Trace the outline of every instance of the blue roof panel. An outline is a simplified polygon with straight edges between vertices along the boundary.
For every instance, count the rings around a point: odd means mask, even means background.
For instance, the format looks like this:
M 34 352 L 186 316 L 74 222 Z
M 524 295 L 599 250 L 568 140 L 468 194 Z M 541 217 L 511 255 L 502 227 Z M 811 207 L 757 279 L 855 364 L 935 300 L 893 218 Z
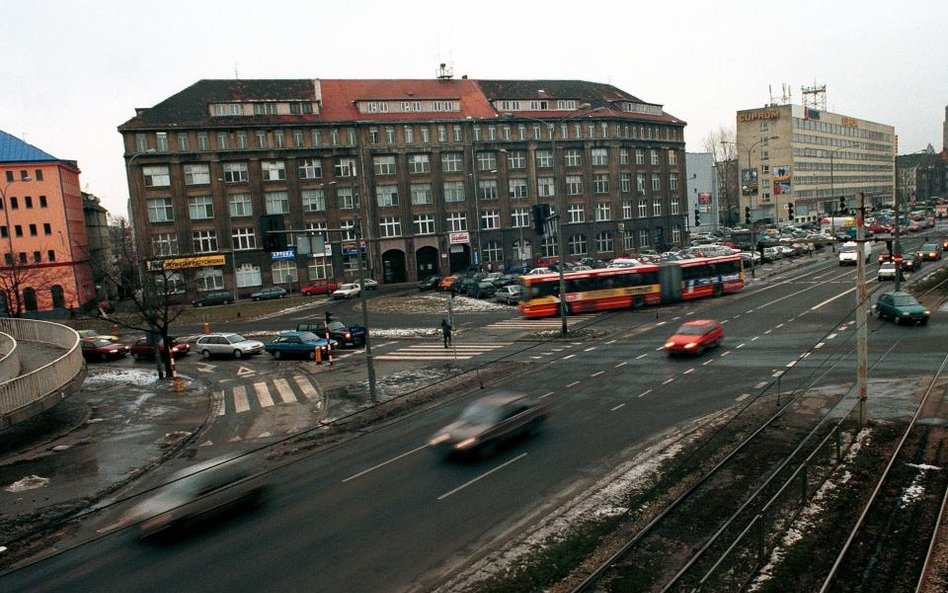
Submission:
M 57 161 L 61 160 L 1 130 L 0 131 L 0 163 Z

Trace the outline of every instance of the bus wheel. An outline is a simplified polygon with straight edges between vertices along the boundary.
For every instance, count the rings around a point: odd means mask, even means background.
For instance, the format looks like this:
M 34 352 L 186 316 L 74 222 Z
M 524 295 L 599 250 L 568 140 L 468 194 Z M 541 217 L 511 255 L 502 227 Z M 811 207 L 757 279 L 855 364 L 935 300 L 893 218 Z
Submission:
M 644 307 L 645 303 L 644 299 L 641 295 L 637 295 L 633 297 L 632 304 L 632 309 L 640 309 Z
M 722 295 L 723 293 L 723 288 L 721 284 L 715 284 L 713 290 L 713 295 L 714 297 L 718 297 Z

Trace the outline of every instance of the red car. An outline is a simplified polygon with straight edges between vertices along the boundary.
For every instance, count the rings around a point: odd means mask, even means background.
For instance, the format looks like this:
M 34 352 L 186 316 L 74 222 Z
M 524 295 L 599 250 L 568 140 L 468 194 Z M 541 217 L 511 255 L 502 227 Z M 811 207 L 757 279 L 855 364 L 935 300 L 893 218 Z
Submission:
M 723 340 L 724 334 L 722 324 L 714 320 L 701 319 L 689 321 L 680 326 L 676 332 L 664 344 L 665 351 L 671 356 L 677 354 L 699 354 L 706 349 L 718 346 Z
M 155 349 L 154 345 L 148 343 L 147 338 L 141 338 L 129 347 L 130 353 L 135 360 L 150 359 L 154 359 L 155 353 Z M 176 358 L 186 355 L 190 352 L 190 345 L 186 342 L 174 339 L 172 339 L 172 356 Z M 165 345 L 162 343 L 158 345 L 163 357 L 164 355 Z
M 301 289 L 301 294 L 305 296 L 327 294 L 327 295 L 338 289 L 338 285 L 336 281 L 331 279 L 317 279 L 312 281 Z
M 89 338 L 80 340 L 82 354 L 85 359 L 91 361 L 99 361 L 114 360 L 125 357 L 129 350 L 129 346 L 119 343 L 113 342 L 104 338 Z

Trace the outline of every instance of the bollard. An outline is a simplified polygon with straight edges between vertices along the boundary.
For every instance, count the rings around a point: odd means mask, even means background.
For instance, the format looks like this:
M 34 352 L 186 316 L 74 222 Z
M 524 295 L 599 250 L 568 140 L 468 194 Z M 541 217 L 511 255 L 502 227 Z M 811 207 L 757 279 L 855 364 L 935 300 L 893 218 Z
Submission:
M 209 334 L 210 332 L 210 323 L 205 321 L 203 324 L 203 333 L 205 334 Z
M 116 336 L 120 336 L 120 326 L 117 324 L 113 324 L 112 329 L 112 334 Z
M 174 392 L 181 392 L 185 391 L 185 382 L 180 378 L 175 378 L 173 381 Z
M 322 358 L 321 353 L 321 349 L 318 345 L 315 349 L 315 361 L 317 364 L 321 364 Z

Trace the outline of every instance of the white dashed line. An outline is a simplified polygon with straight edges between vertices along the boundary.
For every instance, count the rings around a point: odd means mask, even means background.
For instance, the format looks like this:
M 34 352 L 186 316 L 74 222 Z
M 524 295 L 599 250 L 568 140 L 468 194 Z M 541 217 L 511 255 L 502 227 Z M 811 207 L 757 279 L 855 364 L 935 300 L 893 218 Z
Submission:
M 570 388 L 579 384 L 581 382 L 579 381 L 575 381 L 565 386 L 568 388 Z
M 628 364 L 628 361 L 624 361 L 617 364 L 616 364 L 614 368 L 618 368 L 624 366 Z
M 625 403 L 621 403 L 610 409 L 610 411 L 615 411 L 625 406 Z
M 650 389 L 648 390 L 647 390 L 638 395 L 637 397 L 640 398 L 644 397 L 644 396 L 649 394 L 653 391 Z
M 599 376 L 605 373 L 605 371 L 599 371 L 589 376 L 592 378 Z

